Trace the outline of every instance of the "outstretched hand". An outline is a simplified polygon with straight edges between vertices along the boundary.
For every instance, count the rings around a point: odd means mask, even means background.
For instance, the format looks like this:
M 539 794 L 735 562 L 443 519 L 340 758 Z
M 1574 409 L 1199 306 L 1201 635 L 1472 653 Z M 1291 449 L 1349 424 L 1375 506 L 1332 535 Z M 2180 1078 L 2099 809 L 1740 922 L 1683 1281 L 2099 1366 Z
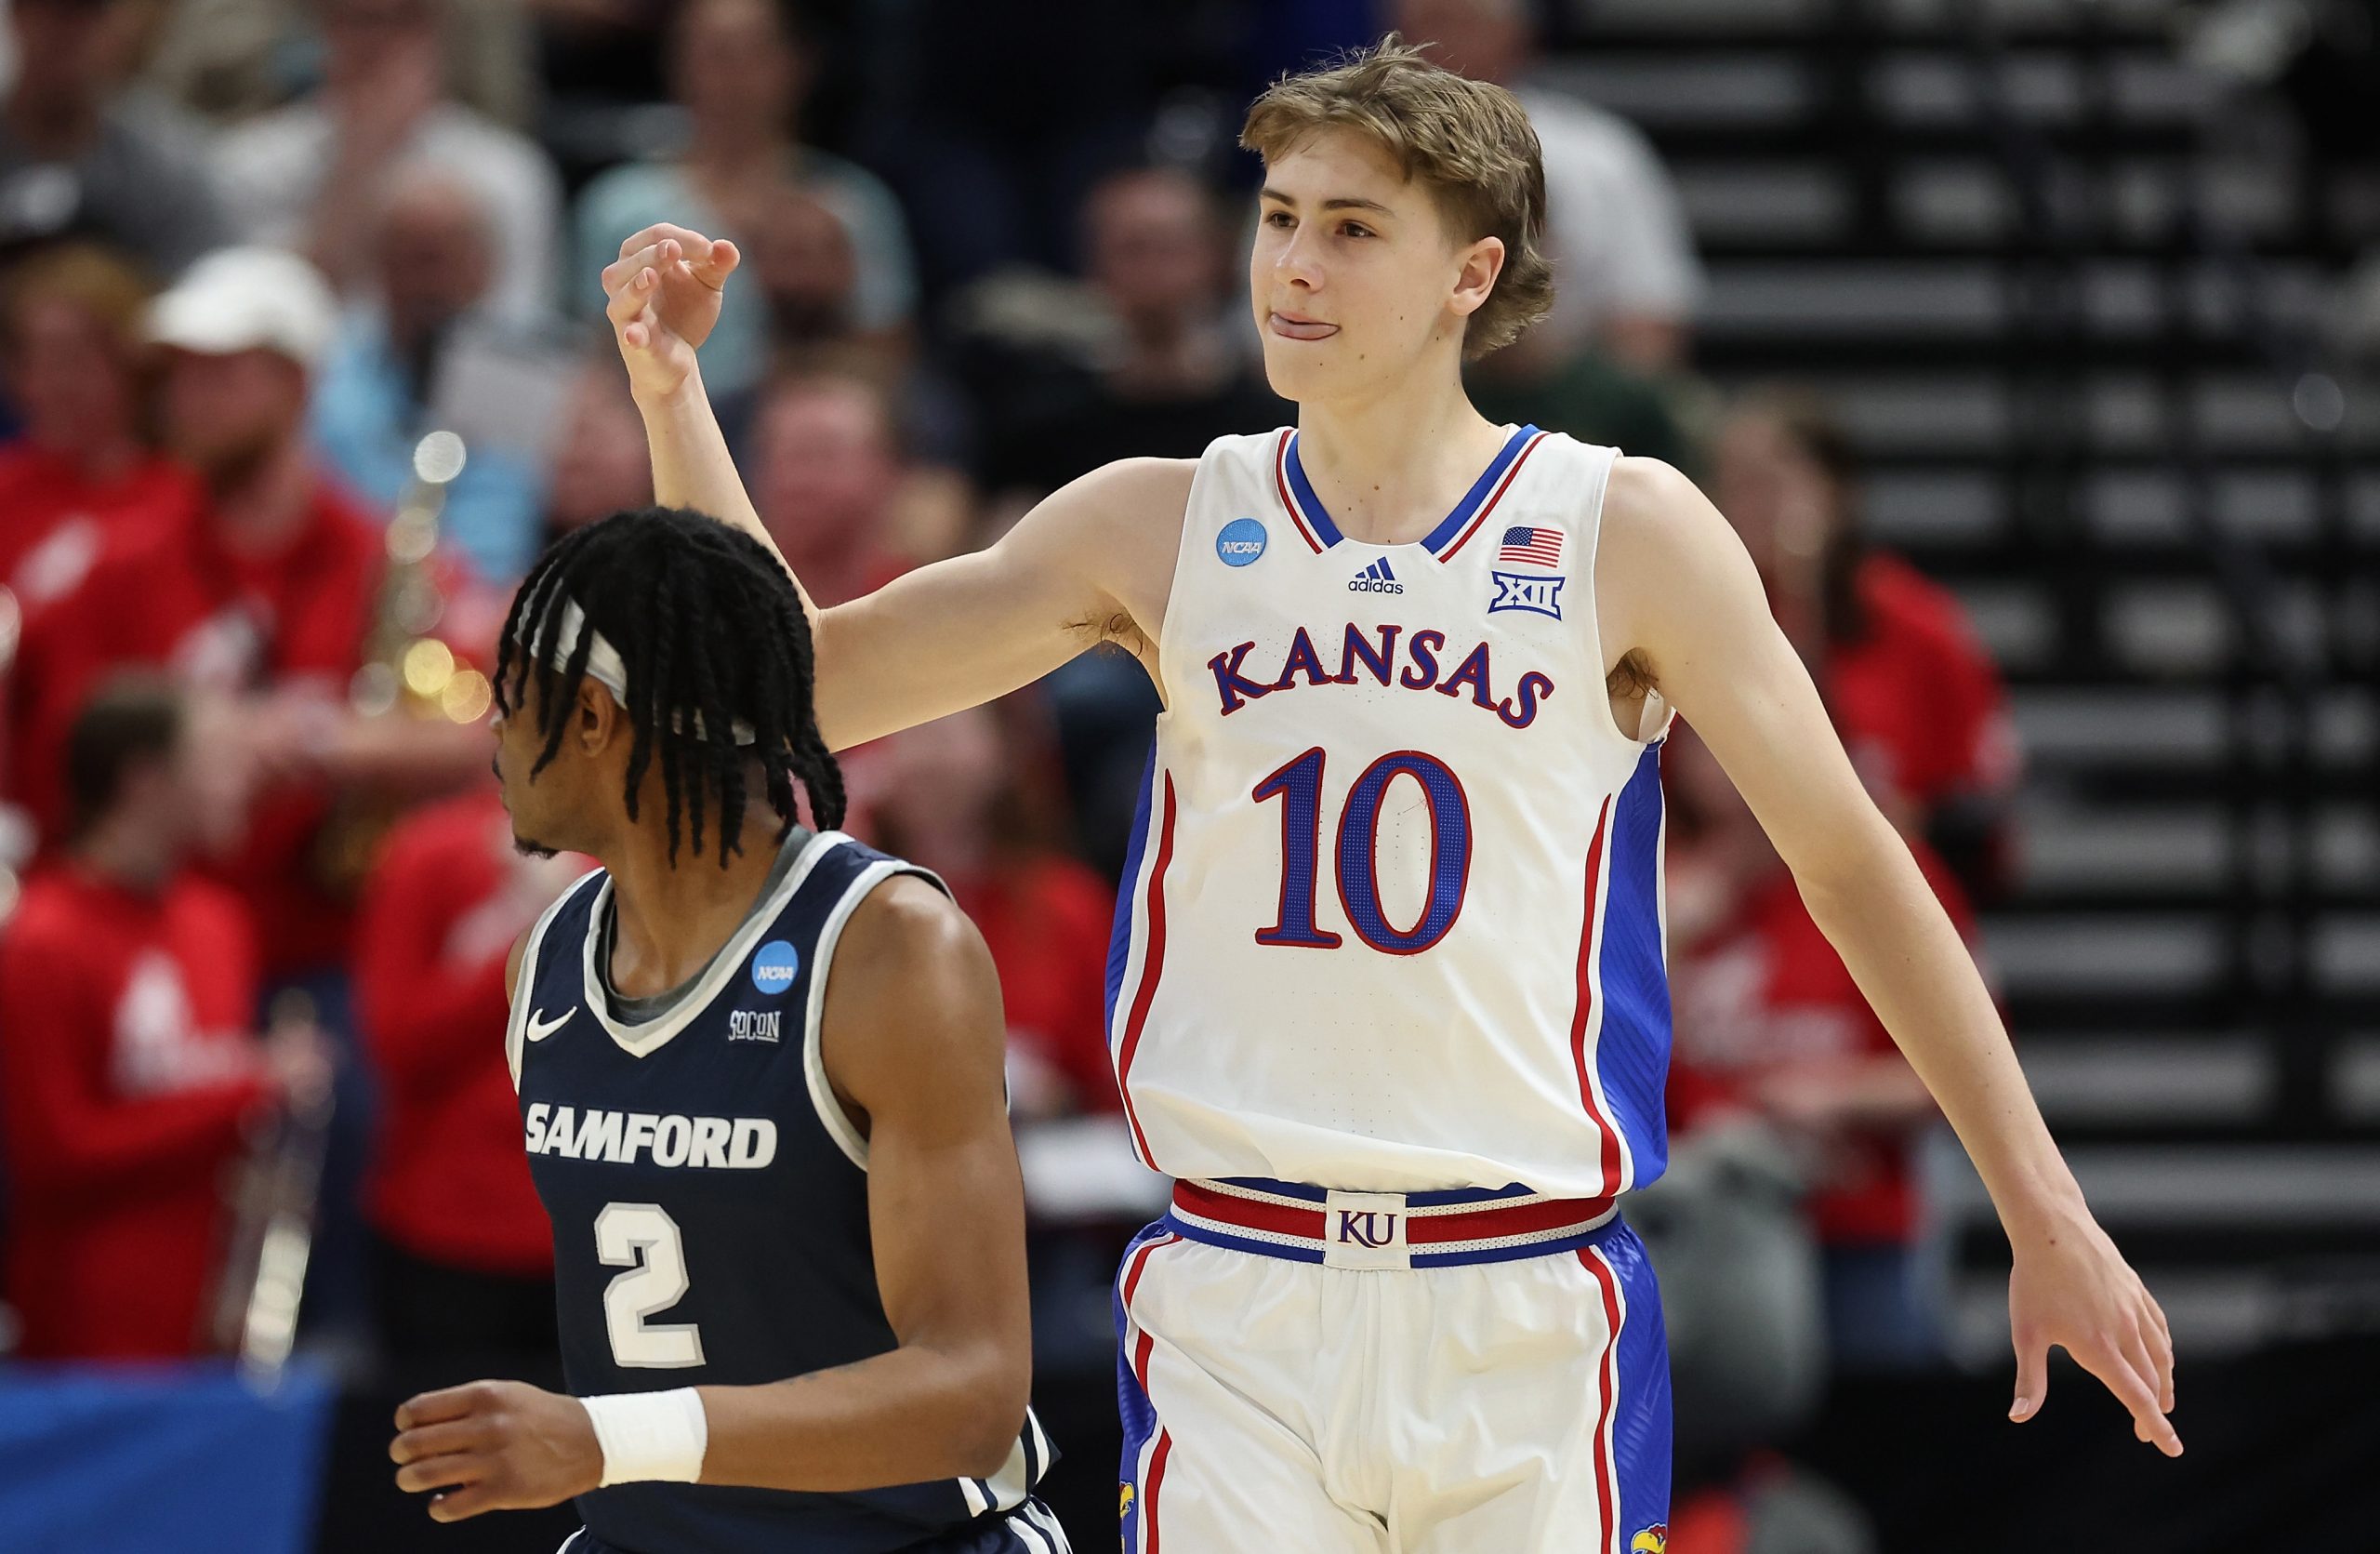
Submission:
M 2010 1304 L 2017 1373 L 2011 1419 L 2022 1423 L 2036 1415 L 2046 1396 L 2048 1349 L 2059 1346 L 2110 1390 L 2133 1415 L 2135 1437 L 2172 1456 L 2181 1455 L 2183 1445 L 2167 1416 L 2175 1406 L 2174 1353 L 2169 1325 L 2159 1305 L 2095 1220 L 2082 1214 L 2060 1221 L 2053 1229 L 2014 1238 Z
M 741 262 L 740 251 L 728 240 L 715 241 L 687 228 L 664 223 L 644 229 L 623 243 L 619 259 L 602 271 L 607 300 L 606 312 L 637 396 L 646 399 L 674 394 L 695 371 L 695 353 L 717 324 L 726 282 Z

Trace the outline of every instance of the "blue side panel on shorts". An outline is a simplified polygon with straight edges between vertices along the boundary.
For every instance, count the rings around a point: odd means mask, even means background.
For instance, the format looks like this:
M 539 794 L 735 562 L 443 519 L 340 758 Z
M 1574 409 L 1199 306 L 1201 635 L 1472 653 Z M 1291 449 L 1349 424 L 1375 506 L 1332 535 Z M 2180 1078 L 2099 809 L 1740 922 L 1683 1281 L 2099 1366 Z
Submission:
M 1143 1461 L 1159 1428 L 1154 1405 L 1134 1372 L 1128 1318 L 1124 1303 L 1124 1280 L 1140 1251 L 1152 1242 L 1171 1238 L 1175 1233 L 1161 1220 L 1145 1228 L 1126 1249 L 1113 1292 L 1114 1319 L 1117 1343 L 1117 1387 L 1119 1417 L 1123 1437 L 1119 1474 L 1119 1516 L 1121 1520 L 1121 1554 L 1141 1554 L 1139 1505 L 1145 1489 L 1141 1481 Z
M 1620 1488 L 1620 1547 L 1627 1549 L 1637 1532 L 1666 1525 L 1669 1519 L 1673 1439 L 1671 1379 L 1664 1324 L 1655 1270 L 1640 1239 L 1623 1224 L 1600 1248 L 1620 1282 L 1627 1311 L 1619 1339 L 1617 1360 L 1618 1401 L 1613 1433 L 1615 1466 Z
M 1672 1016 L 1659 910 L 1659 845 L 1663 806 L 1657 744 L 1646 750 L 1616 803 L 1601 970 L 1606 1008 L 1602 1037 L 1596 1050 L 1606 1095 L 1633 1159 L 1633 1186 L 1641 1189 L 1665 1170 L 1667 1147 L 1664 1096 L 1671 1052 Z

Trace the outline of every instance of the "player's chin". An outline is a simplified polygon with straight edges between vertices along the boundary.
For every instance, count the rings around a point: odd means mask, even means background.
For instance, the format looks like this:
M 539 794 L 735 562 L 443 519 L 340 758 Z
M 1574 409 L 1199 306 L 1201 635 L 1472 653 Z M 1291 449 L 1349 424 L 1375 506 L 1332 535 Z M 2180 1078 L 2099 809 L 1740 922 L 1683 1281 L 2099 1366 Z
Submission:
M 1293 402 L 1327 396 L 1330 380 L 1339 376 L 1323 348 L 1334 341 L 1267 340 L 1264 345 L 1263 356 L 1267 384 L 1276 396 Z

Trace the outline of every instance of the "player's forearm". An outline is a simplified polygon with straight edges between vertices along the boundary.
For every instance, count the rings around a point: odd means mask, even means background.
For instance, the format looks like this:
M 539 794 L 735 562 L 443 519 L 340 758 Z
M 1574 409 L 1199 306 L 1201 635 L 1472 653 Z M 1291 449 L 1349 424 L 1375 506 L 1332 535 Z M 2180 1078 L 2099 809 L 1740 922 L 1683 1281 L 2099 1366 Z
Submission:
M 1023 1427 L 1029 1388 L 1029 1360 L 989 1342 L 962 1348 L 913 1345 L 847 1365 L 763 1386 L 699 1388 L 709 1429 L 701 1482 L 823 1493 L 844 1493 L 954 1478 L 994 1477 L 1008 1459 Z
M 1804 875 L 1799 883 L 1813 917 L 1843 957 L 1858 986 L 1961 1138 L 2012 1236 L 2037 1229 L 2082 1209 L 2081 1194 L 2038 1109 L 1987 990 L 1964 946 L 1904 846 L 1880 818 L 1825 871 Z
M 670 395 L 652 399 L 640 394 L 638 404 L 646 428 L 655 501 L 664 506 L 684 508 L 707 513 L 746 532 L 785 561 L 745 487 L 698 372 L 694 373 Z M 795 583 L 814 630 L 818 613 L 796 577 Z

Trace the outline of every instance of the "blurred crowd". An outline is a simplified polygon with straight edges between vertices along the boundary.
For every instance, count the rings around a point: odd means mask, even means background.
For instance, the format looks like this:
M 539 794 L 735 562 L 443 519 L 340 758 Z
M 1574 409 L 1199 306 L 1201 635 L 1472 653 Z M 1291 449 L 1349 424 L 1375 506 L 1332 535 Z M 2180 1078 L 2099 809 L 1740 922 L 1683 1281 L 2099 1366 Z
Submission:
M 1240 106 L 1277 70 L 1391 26 L 1521 93 L 1543 142 L 1561 301 L 1547 324 L 1474 369 L 1483 410 L 1680 463 L 1737 522 L 1860 768 L 1963 923 L 2008 879 L 2016 760 L 1997 677 L 1950 593 L 1862 541 L 1852 447 L 1820 404 L 1785 390 L 1726 401 L 1693 375 L 1699 272 L 1675 192 L 1641 132 L 1537 81 L 1532 10 L 1520 0 L 1212 0 L 1157 8 L 1024 0 L 10 0 L 13 75 L 0 108 L 0 641 L 9 654 L 0 742 L 10 915 L 0 936 L 0 1161 L 14 1351 L 28 1359 L 177 1356 L 205 1350 L 233 1206 L 220 1187 L 293 1096 L 335 1096 L 309 1319 L 355 1362 L 552 1354 L 548 1227 L 529 1186 L 502 1051 L 504 952 L 572 868 L 517 857 L 487 777 L 486 671 L 511 585 L 555 535 L 651 498 L 641 423 L 602 319 L 599 272 L 630 232 L 665 219 L 736 240 L 747 257 L 703 361 L 764 522 L 822 605 L 992 539 L 1038 497 L 1110 458 L 1197 455 L 1212 437 L 1292 420 L 1263 382 L 1240 276 L 1254 167 L 1233 145 Z M 1925 1365 L 1940 1356 L 1941 1298 L 1915 1160 L 1935 1114 L 1715 762 L 1681 728 L 1668 753 L 1676 1167 L 1642 1211 L 1670 1282 L 1679 1379 L 1685 1468 L 1724 1481 L 1807 1410 L 1829 1364 Z M 1004 979 L 1020 1128 L 1113 1115 L 1104 1012 L 1108 917 L 1157 700 L 1137 664 L 1101 651 L 1013 699 L 848 752 L 856 830 L 941 872 L 989 938 Z

